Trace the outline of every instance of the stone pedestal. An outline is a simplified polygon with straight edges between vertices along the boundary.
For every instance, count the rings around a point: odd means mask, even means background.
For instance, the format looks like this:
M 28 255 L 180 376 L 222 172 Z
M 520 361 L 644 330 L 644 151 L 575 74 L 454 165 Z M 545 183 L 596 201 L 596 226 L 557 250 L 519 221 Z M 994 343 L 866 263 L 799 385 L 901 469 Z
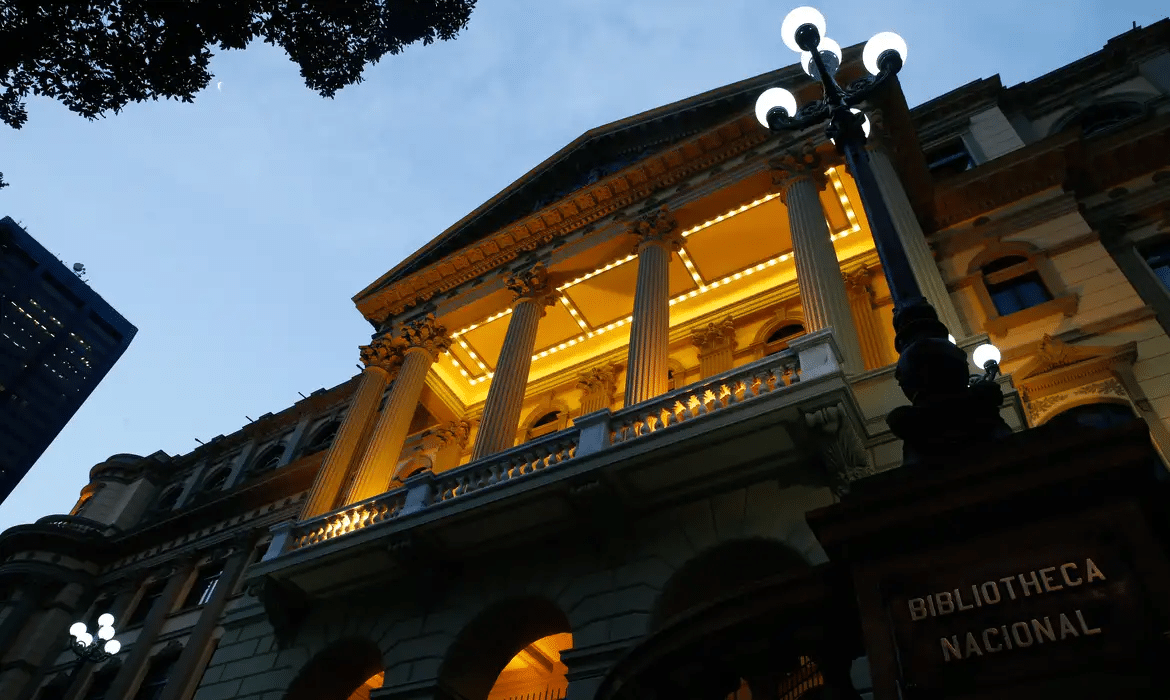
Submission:
M 875 700 L 927 698 L 1167 698 L 1168 680 L 1162 668 L 1170 646 L 1170 567 L 1166 554 L 1166 471 L 1154 451 L 1144 421 L 1116 429 L 1072 434 L 1049 425 L 1014 434 L 995 446 L 972 450 L 940 469 L 897 468 L 853 483 L 851 492 L 841 503 L 808 513 L 807 520 L 842 577 L 855 591 L 873 678 Z

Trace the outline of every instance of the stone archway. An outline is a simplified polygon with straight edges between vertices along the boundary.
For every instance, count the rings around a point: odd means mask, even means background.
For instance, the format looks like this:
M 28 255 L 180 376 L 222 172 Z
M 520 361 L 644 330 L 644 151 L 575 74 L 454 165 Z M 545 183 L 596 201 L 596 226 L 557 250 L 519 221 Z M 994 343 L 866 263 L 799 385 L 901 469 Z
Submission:
M 686 563 L 667 580 L 651 615 L 650 628 L 655 631 L 670 620 L 755 582 L 789 573 L 794 574 L 808 570 L 809 565 L 802 557 L 784 543 L 759 537 L 733 540 L 721 543 L 701 553 Z
M 567 683 L 564 679 L 565 668 L 560 661 L 560 652 L 572 645 L 570 624 L 567 617 L 559 607 L 545 598 L 527 597 L 498 603 L 479 614 L 458 636 L 450 648 L 439 671 L 439 684 L 446 696 L 463 700 L 504 700 L 508 698 L 535 696 L 554 698 L 562 697 Z M 530 672 L 509 675 L 508 671 L 521 671 L 526 669 Z
M 380 650 L 373 642 L 358 637 L 339 641 L 331 645 L 311 659 L 296 676 L 284 696 L 284 700 L 368 700 L 370 690 L 382 686 L 383 662 Z

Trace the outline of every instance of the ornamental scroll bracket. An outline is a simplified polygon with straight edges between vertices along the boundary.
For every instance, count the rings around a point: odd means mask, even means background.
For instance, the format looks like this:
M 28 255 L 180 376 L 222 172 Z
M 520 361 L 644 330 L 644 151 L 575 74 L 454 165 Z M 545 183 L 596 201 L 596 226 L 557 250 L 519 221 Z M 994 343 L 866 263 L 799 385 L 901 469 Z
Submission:
M 829 486 L 837 497 L 848 494 L 851 483 L 876 473 L 862 439 L 853 425 L 842 403 L 805 413 L 805 420 L 819 451 L 822 464 L 829 479 Z

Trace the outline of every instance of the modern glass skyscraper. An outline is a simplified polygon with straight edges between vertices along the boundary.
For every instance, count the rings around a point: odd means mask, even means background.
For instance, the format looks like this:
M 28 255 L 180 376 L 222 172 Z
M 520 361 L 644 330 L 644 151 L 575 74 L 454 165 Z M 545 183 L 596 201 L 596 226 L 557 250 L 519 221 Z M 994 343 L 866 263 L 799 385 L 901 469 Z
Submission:
M 0 220 L 0 503 L 6 498 L 127 348 L 137 329 L 74 273 L 8 216 Z

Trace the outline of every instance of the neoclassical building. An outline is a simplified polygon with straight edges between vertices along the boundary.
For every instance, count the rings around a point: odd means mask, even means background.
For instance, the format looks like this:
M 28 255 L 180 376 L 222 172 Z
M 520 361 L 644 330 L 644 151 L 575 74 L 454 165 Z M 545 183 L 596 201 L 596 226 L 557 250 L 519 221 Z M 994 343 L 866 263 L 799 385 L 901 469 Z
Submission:
M 900 477 L 901 447 L 884 418 L 905 400 L 895 381 L 890 298 L 853 178 L 819 128 L 779 139 L 757 124 L 752 107 L 761 90 L 780 84 L 811 100 L 816 86 L 794 65 L 586 132 L 353 297 L 374 333 L 358 351 L 362 373 L 184 455 L 115 455 L 94 467 L 74 509 L 0 534 L 0 697 L 15 700 L 554 699 L 894 697 L 889 655 L 875 650 L 863 609 L 870 593 L 839 575 L 842 560 L 860 555 L 832 531 L 833 515 L 864 501 L 860 485 Z M 865 107 L 873 125 L 868 154 L 918 282 L 961 348 L 992 342 L 1002 351 L 1003 418 L 1019 435 L 1068 436 L 1063 459 L 1106 461 L 1144 440 L 1164 472 L 1170 435 L 1170 20 L 1125 33 L 1078 62 L 1013 88 L 985 78 L 910 109 L 895 82 Z M 1007 622 L 973 652 L 959 631 L 940 631 L 945 672 L 1016 642 L 1018 659 L 1041 653 L 1042 629 Z M 123 650 L 101 663 L 79 663 L 67 644 L 69 623 L 111 612 Z M 1052 617 L 1068 650 L 1116 638 L 1088 602 Z M 1066 588 L 1115 579 L 1111 558 L 1096 554 L 1061 564 Z M 909 600 L 911 617 L 948 613 L 949 590 Z M 1053 461 L 1020 440 L 1017 471 Z M 858 46 L 846 50 L 842 73 L 860 75 Z M 921 499 L 887 503 L 877 514 L 915 508 Z M 1048 585 L 1057 569 L 1030 564 Z M 989 581 L 975 599 L 992 607 Z

